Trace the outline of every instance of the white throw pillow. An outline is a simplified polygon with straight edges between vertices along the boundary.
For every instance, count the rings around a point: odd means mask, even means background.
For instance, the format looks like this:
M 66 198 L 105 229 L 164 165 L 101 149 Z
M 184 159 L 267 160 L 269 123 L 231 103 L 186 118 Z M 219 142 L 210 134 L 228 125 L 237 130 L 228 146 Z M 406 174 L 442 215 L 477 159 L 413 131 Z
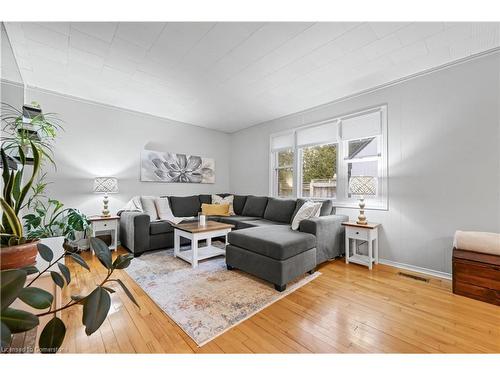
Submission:
M 233 206 L 234 195 L 230 195 L 225 197 L 224 198 L 218 195 L 212 194 L 212 204 L 229 204 L 229 215 L 233 216 L 235 214 Z
M 150 217 L 150 221 L 154 221 L 158 219 L 158 215 L 157 210 L 155 204 L 155 198 L 157 197 L 151 196 L 141 196 L 141 199 L 140 197 L 142 208 L 144 213 L 148 214 Z
M 292 221 L 291 228 L 293 230 L 298 230 L 301 221 L 304 220 L 319 216 L 320 211 L 322 203 L 316 203 L 312 201 L 306 201 L 300 208 L 296 214 Z
M 171 220 L 174 216 L 172 210 L 171 210 L 168 198 L 164 197 L 155 197 L 154 202 L 156 208 L 157 214 L 160 220 Z

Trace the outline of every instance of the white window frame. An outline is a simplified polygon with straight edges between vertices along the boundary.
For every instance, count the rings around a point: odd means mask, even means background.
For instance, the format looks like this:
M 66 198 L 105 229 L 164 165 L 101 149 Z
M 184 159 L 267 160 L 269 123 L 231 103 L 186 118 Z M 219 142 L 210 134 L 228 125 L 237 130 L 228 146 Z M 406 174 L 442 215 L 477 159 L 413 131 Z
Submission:
M 278 133 L 274 133 L 270 135 L 270 144 L 272 143 L 272 137 L 287 134 L 293 134 L 294 143 L 292 149 L 294 154 L 293 175 L 293 196 L 296 198 L 302 198 L 302 168 L 301 161 L 303 148 L 331 144 L 337 145 L 337 186 L 335 198 L 311 198 L 316 200 L 333 199 L 335 207 L 358 208 L 358 198 L 354 197 L 348 198 L 348 181 L 347 177 L 348 169 L 348 163 L 362 161 L 378 160 L 377 194 L 376 198 L 365 197 L 366 209 L 388 210 L 388 158 L 387 129 L 387 104 L 377 106 L 354 112 L 348 113 L 343 115 Z M 353 161 L 347 159 L 348 142 L 353 140 L 344 140 L 342 137 L 342 121 L 356 117 L 365 115 L 379 111 L 381 118 L 381 135 L 369 136 L 360 138 L 376 137 L 378 142 L 379 156 L 369 157 Z M 297 146 L 297 131 L 307 128 L 321 125 L 332 122 L 337 122 L 337 142 L 320 142 L 304 145 Z M 270 165 L 269 192 L 271 196 L 278 197 L 276 175 L 275 170 L 277 170 L 277 152 L 290 148 L 276 149 L 274 151 L 270 145 Z

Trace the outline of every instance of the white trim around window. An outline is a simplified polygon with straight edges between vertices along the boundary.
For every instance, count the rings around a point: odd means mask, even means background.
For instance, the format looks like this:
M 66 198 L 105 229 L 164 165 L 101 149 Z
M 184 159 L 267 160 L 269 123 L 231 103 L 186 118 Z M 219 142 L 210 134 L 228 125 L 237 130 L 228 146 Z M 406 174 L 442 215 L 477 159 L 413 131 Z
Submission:
M 376 175 L 377 181 L 377 195 L 373 197 L 365 197 L 366 208 L 373 209 L 388 210 L 388 204 L 387 111 L 387 104 L 343 115 L 323 121 L 310 124 L 282 132 L 271 134 L 270 139 L 269 193 L 273 196 L 278 196 L 278 182 L 276 176 L 278 152 L 285 150 L 293 151 L 293 197 L 302 198 L 303 187 L 302 174 L 302 160 L 303 150 L 308 147 L 336 145 L 336 182 L 335 193 L 330 196 L 315 199 L 333 199 L 336 207 L 358 208 L 358 197 L 350 197 L 348 192 L 349 176 L 359 174 L 365 170 L 369 170 L 370 175 Z M 350 144 L 356 152 L 349 154 Z M 354 146 L 364 151 L 359 152 Z

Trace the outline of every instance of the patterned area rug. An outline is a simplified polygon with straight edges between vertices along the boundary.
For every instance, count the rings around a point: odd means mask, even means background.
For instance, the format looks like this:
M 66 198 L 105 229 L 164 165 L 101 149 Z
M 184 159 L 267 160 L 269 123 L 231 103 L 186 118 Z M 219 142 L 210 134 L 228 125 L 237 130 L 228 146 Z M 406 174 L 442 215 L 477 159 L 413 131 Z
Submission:
M 173 258 L 173 250 L 169 249 L 145 254 L 133 260 L 130 266 L 125 270 L 157 304 L 160 308 L 180 326 L 199 346 L 203 345 L 273 303 L 316 278 L 320 273 L 304 276 L 287 285 L 287 290 L 281 293 L 277 292 L 271 284 L 239 271 L 227 271 L 223 256 L 201 261 L 197 269 L 192 269 L 191 265 L 178 258 Z

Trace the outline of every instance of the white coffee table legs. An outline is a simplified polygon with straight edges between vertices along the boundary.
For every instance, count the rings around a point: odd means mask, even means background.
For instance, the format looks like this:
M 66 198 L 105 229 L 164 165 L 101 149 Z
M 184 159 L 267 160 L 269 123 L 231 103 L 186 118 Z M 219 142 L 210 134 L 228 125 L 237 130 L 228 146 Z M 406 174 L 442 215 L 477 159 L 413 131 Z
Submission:
M 225 255 L 225 250 L 212 245 L 212 238 L 223 236 L 226 238 L 226 245 L 227 243 L 227 235 L 232 229 L 225 229 L 221 230 L 197 233 L 193 233 L 174 228 L 174 256 L 184 260 L 192 265 L 192 269 L 198 267 L 198 261 L 222 255 Z M 181 251 L 180 246 L 180 238 L 183 237 L 191 240 L 191 249 Z M 206 240 L 206 246 L 199 247 L 197 243 L 201 240 Z

